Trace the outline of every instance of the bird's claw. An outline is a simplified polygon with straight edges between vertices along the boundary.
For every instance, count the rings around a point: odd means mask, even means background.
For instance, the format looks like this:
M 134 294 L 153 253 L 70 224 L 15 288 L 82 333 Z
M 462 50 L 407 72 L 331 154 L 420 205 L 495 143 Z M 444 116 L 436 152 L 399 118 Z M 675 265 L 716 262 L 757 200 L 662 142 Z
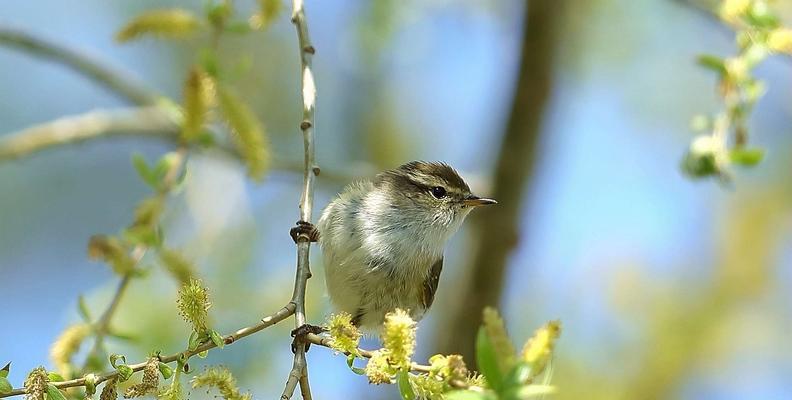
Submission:
M 295 243 L 299 243 L 302 238 L 307 239 L 308 242 L 317 242 L 319 238 L 319 232 L 317 228 L 311 223 L 306 221 L 298 221 L 295 227 L 291 228 L 290 235 Z
M 309 350 L 310 344 L 306 339 L 307 334 L 319 334 L 328 330 L 326 327 L 304 324 L 291 331 L 291 335 L 294 339 L 291 345 L 292 352 L 295 353 L 297 352 L 297 348 L 299 344 L 304 344 L 304 351 L 306 352 Z

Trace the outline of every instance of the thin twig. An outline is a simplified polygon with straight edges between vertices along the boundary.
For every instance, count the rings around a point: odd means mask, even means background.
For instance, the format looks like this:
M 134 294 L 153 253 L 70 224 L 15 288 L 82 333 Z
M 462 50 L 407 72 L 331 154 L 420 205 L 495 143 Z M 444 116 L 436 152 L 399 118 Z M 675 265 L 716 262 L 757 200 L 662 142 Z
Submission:
M 133 268 L 128 272 L 124 274 L 110 303 L 94 325 L 95 338 L 93 347 L 86 359 L 86 369 L 89 362 L 103 351 L 104 343 L 104 338 L 107 334 L 109 330 L 111 321 L 129 284 L 136 272 L 135 268 L 148 250 L 148 246 L 142 244 L 138 244 L 131 250 L 130 255 L 133 262 Z M 177 157 L 174 164 L 167 172 L 162 181 L 163 185 L 157 193 L 158 198 L 164 201 L 176 184 L 179 177 L 182 173 L 187 160 L 187 150 L 184 146 L 180 146 L 176 152 Z
M 300 221 L 311 222 L 315 177 L 319 170 L 315 162 L 313 132 L 315 109 L 316 91 L 312 69 L 312 57 L 315 52 L 310 40 L 306 19 L 303 0 L 293 0 L 292 21 L 297 31 L 300 53 L 301 69 L 302 107 L 303 111 L 300 126 L 303 135 L 304 151 L 304 186 L 299 205 L 300 209 Z M 297 237 L 297 267 L 294 290 L 292 300 L 296 304 L 295 317 L 295 329 L 306 323 L 304 304 L 306 284 L 311 275 L 309 263 L 310 239 L 303 234 Z M 300 383 L 302 393 L 310 395 L 305 354 L 305 343 L 297 341 L 294 351 L 294 362 L 280 399 L 290 399 L 298 383 Z
M 251 335 L 280 322 L 293 314 L 295 309 L 295 304 L 290 302 L 276 312 L 264 318 L 258 323 L 254 325 L 240 329 L 233 333 L 223 337 L 224 345 L 230 345 L 238 340 Z M 193 350 L 187 350 L 174 354 L 160 357 L 160 361 L 164 363 L 171 363 L 178 360 L 186 360 L 199 353 L 215 348 L 216 346 L 213 342 L 209 341 L 199 346 Z M 85 378 L 80 378 L 59 382 L 51 382 L 54 386 L 60 389 L 85 386 Z M 118 375 L 118 371 L 114 370 L 97 376 L 96 385 Z M 24 388 L 18 388 L 6 393 L 0 394 L 0 398 L 22 395 L 26 393 Z M 135 372 L 142 371 L 148 362 L 146 361 L 140 363 L 127 365 Z
M 50 59 L 70 67 L 75 71 L 103 86 L 134 104 L 141 105 L 150 105 L 155 104 L 160 95 L 144 88 L 127 74 L 107 65 L 102 62 L 74 49 L 40 38 L 18 29 L 0 26 L 0 44 L 38 56 Z

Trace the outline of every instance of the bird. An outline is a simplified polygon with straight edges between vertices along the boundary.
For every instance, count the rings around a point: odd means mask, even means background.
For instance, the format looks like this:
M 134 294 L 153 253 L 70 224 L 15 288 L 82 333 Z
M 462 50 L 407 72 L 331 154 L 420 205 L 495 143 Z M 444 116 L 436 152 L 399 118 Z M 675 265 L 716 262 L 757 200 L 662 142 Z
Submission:
M 437 162 L 413 161 L 380 173 L 370 180 L 364 180 L 350 184 L 329 203 L 323 211 L 316 227 L 324 265 L 327 292 L 336 312 L 345 312 L 351 315 L 352 323 L 365 332 L 379 332 L 386 314 L 398 308 L 407 311 L 415 321 L 419 321 L 433 304 L 443 266 L 443 254 L 446 243 L 459 228 L 472 209 L 480 206 L 496 204 L 495 200 L 476 196 L 457 171 L 446 163 Z

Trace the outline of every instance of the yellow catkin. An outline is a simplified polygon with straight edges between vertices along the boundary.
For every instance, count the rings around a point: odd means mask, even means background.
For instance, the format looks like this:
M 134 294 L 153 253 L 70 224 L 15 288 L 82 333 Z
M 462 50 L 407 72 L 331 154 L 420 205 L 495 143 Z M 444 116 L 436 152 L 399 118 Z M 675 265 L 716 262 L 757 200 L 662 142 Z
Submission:
M 45 400 L 45 396 L 47 391 L 47 385 L 49 381 L 47 371 L 42 367 L 37 367 L 29 373 L 24 384 L 26 394 L 25 396 L 26 400 Z
M 184 101 L 184 117 L 182 129 L 182 140 L 189 142 L 197 138 L 206 122 L 207 113 L 215 98 L 214 83 L 210 76 L 202 68 L 194 67 L 189 73 L 184 85 L 183 93 Z
M 389 362 L 389 355 L 386 349 L 379 349 L 381 350 L 374 351 L 366 366 L 365 371 L 370 383 L 375 384 L 386 384 L 391 383 L 392 377 L 396 372 Z
M 768 46 L 772 51 L 785 53 L 792 54 L 792 29 L 785 29 L 778 29 L 773 31 L 769 34 L 767 42 Z
M 117 389 L 117 378 L 113 377 L 107 381 L 104 386 L 100 395 L 100 400 L 116 400 L 118 396 Z
M 127 389 L 124 394 L 124 398 L 134 398 L 143 396 L 147 394 L 156 392 L 159 385 L 159 360 L 156 358 L 150 358 L 148 361 L 143 371 L 143 375 L 141 383 L 132 386 Z
M 719 13 L 720 17 L 725 21 L 731 23 L 736 23 L 749 11 L 753 3 L 753 0 L 724 0 L 721 5 Z
M 350 313 L 341 313 L 331 315 L 328 321 L 328 331 L 332 339 L 331 347 L 338 351 L 352 353 L 356 352 L 362 335 L 358 329 L 352 323 Z
M 269 167 L 270 159 L 270 150 L 263 125 L 249 107 L 229 89 L 221 85 L 217 85 L 217 99 L 223 116 L 232 130 L 234 143 L 239 152 L 246 163 L 249 176 L 254 179 L 261 180 Z
M 192 379 L 192 388 L 205 387 L 213 387 L 217 389 L 222 397 L 226 400 L 250 400 L 252 396 L 248 393 L 242 394 L 237 386 L 237 382 L 229 370 L 223 367 L 215 367 L 209 369 Z
M 398 368 L 404 370 L 409 369 L 412 357 L 415 347 L 415 337 L 416 323 L 405 310 L 397 309 L 390 313 L 386 314 L 383 328 L 382 337 L 383 346 L 388 351 L 390 364 L 394 365 Z
M 208 330 L 208 310 L 211 306 L 208 294 L 208 290 L 203 286 L 201 281 L 197 279 L 191 279 L 189 283 L 182 286 L 178 293 L 177 306 L 180 313 L 185 320 L 193 325 L 194 331 L 199 334 L 205 334 Z
M 561 329 L 560 321 L 550 321 L 542 327 L 537 330 L 532 338 L 527 341 L 522 352 L 522 357 L 524 361 L 532 366 L 532 374 L 536 375 L 542 372 L 552 355 L 555 343 L 560 335 Z
M 90 325 L 86 324 L 78 324 L 71 326 L 64 330 L 58 338 L 53 344 L 50 349 L 50 358 L 58 373 L 67 379 L 71 379 L 74 368 L 72 364 L 71 359 L 78 350 L 84 339 L 90 334 L 91 330 Z
M 144 35 L 148 35 L 177 38 L 192 34 L 200 25 L 199 20 L 189 11 L 181 9 L 163 9 L 149 11 L 134 18 L 115 35 L 118 42 L 126 42 L 140 37 Z

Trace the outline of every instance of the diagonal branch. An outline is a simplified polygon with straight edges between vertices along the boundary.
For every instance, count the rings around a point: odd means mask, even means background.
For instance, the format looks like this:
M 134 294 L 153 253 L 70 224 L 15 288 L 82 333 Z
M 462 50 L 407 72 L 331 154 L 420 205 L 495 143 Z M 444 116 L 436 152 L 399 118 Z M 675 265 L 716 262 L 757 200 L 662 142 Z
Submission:
M 64 117 L 27 128 L 18 132 L 4 135 L 0 139 L 0 162 L 12 160 L 30 155 L 45 150 L 67 144 L 74 144 L 102 137 L 127 136 L 138 136 L 158 138 L 174 141 L 178 139 L 181 127 L 160 108 L 155 106 L 128 108 L 109 110 L 97 110 L 82 114 Z
M 78 51 L 35 36 L 18 29 L 0 26 L 0 44 L 61 63 L 70 67 L 75 71 L 103 86 L 134 104 L 141 105 L 150 105 L 155 104 L 160 96 L 155 92 L 142 88 L 143 86 L 126 74 L 111 67 L 100 61 Z
M 238 340 L 256 333 L 264 329 L 274 325 L 284 320 L 295 312 L 295 304 L 289 303 L 276 312 L 265 317 L 258 323 L 254 325 L 240 329 L 233 333 L 223 337 L 223 341 L 225 345 L 230 345 Z M 160 361 L 164 363 L 171 363 L 180 360 L 186 360 L 197 354 L 217 347 L 211 340 L 192 350 L 187 350 L 167 356 L 161 356 Z M 80 387 L 85 386 L 86 382 L 85 377 L 81 378 L 52 383 L 56 388 L 63 389 L 73 387 Z M 110 372 L 98 375 L 95 384 L 97 385 L 119 375 L 118 369 Z M 22 395 L 26 393 L 25 388 L 18 388 L 6 393 L 0 393 L 0 398 Z M 148 362 L 145 361 L 140 363 L 127 365 L 135 372 L 142 371 Z
M 312 70 L 312 57 L 315 52 L 310 40 L 305 14 L 303 0 L 293 0 L 292 21 L 297 31 L 301 65 L 302 108 L 303 112 L 300 127 L 303 135 L 304 151 L 304 186 L 300 201 L 300 221 L 310 223 L 311 219 L 315 177 L 319 173 L 319 169 L 315 162 L 313 130 L 315 111 L 316 90 Z M 297 268 L 292 302 L 296 305 L 295 316 L 295 329 L 306 324 L 304 304 L 306 284 L 311 275 L 309 263 L 310 240 L 305 234 L 297 236 Z M 294 347 L 294 357 L 293 366 L 289 374 L 281 399 L 291 399 L 298 382 L 304 399 L 311 399 L 309 384 L 307 377 L 307 364 L 305 354 L 305 342 L 298 341 Z

